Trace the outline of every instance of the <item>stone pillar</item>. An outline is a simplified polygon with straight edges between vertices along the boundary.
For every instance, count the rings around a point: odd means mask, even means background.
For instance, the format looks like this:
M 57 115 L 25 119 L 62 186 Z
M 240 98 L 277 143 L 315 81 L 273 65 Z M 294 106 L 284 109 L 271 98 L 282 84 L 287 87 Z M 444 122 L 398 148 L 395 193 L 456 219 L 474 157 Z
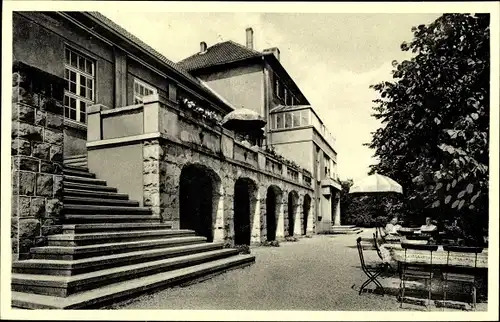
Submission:
M 314 216 L 315 218 L 314 209 L 314 201 L 312 201 L 307 220 L 307 223 L 306 234 L 314 234 L 315 229 L 314 224 L 315 223 Z
M 224 235 L 225 231 L 224 228 L 225 224 L 224 211 L 224 188 L 220 182 L 218 186 L 218 191 L 215 191 L 214 202 L 213 201 L 215 221 L 214 230 L 214 242 L 220 242 L 224 241 Z
M 259 195 L 260 193 L 260 243 L 266 240 L 267 240 L 267 205 L 266 201 L 267 195 L 267 188 L 264 186 L 260 186 Z
M 278 206 L 279 211 L 277 211 L 276 215 L 277 219 L 276 236 L 276 240 L 285 238 L 285 214 L 288 198 L 288 194 L 284 192 L 282 195 L 282 198 Z
M 12 113 L 12 147 L 11 151 L 12 199 L 11 233 L 12 255 L 13 260 L 28 258 L 30 248 L 36 246 L 42 246 L 46 244 L 46 235 L 62 233 L 62 187 L 63 135 L 63 110 L 62 101 L 64 93 L 64 80 L 60 78 L 19 62 L 15 62 L 13 66 Z
M 293 227 L 294 236 L 298 236 L 302 235 L 302 231 L 303 213 L 303 197 L 299 197 L 296 202 L 294 206 L 294 229 Z
M 163 157 L 163 150 L 158 140 L 152 140 L 143 142 L 143 206 L 151 208 L 153 217 L 160 218 L 161 220 L 160 197 L 160 163 Z
M 336 191 L 335 196 L 332 201 L 333 203 L 333 209 L 334 207 L 333 216 L 334 217 L 333 224 L 336 226 L 340 226 L 341 224 L 340 204 L 340 195 L 339 197 L 340 192 Z
M 234 245 L 234 187 L 235 183 L 233 179 L 229 179 L 229 177 L 223 177 L 223 183 L 225 193 L 224 196 L 224 241 L 229 244 Z
M 251 211 L 250 215 L 251 227 L 251 237 L 250 244 L 259 244 L 261 241 L 261 194 L 258 188 L 251 197 Z M 264 203 L 265 206 L 265 200 Z

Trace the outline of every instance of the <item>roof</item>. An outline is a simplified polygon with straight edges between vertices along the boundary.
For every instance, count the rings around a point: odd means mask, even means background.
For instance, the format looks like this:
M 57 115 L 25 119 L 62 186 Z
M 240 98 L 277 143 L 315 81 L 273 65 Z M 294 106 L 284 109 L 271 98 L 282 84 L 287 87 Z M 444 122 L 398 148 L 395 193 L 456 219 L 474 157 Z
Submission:
M 213 97 L 215 96 L 212 91 L 209 90 L 204 86 L 194 77 L 185 70 L 180 66 L 174 62 L 170 60 L 160 53 L 126 30 L 122 27 L 111 20 L 102 14 L 98 12 L 86 12 L 91 16 L 99 21 L 109 28 L 113 30 L 123 37 L 134 43 L 141 48 L 146 52 L 170 67 L 176 71 L 190 81 L 194 85 L 205 93 L 207 93 Z M 219 100 L 221 99 L 216 96 Z
M 180 67 L 188 71 L 191 71 L 211 66 L 219 65 L 250 58 L 262 56 L 263 53 L 246 47 L 230 40 L 220 43 L 218 43 L 208 48 L 205 52 L 201 53 L 199 52 L 182 60 L 177 63 Z

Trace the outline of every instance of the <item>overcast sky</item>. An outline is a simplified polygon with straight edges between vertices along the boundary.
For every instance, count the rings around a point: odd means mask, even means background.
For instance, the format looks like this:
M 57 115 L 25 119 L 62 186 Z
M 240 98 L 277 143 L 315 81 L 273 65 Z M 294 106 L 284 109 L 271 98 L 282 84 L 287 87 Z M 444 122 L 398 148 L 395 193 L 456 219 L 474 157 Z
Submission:
M 176 62 L 198 51 L 200 41 L 205 41 L 209 47 L 218 42 L 230 40 L 245 44 L 245 28 L 252 27 L 254 31 L 254 49 L 261 50 L 275 46 L 279 47 L 281 54 L 281 62 L 309 100 L 336 139 L 336 148 L 338 155 L 338 173 L 341 179 L 361 177 L 367 173 L 369 165 L 377 161 L 372 159 L 373 151 L 362 145 L 371 141 L 371 133 L 381 125 L 371 115 L 375 92 L 368 86 L 391 78 L 392 60 L 400 61 L 412 57 L 400 50 L 400 43 L 412 40 L 411 27 L 432 22 L 441 15 L 436 13 L 416 14 L 356 14 L 334 13 L 319 14 L 313 13 L 175 13 L 155 12 L 143 13 L 121 12 L 112 9 L 99 11 L 171 59 Z

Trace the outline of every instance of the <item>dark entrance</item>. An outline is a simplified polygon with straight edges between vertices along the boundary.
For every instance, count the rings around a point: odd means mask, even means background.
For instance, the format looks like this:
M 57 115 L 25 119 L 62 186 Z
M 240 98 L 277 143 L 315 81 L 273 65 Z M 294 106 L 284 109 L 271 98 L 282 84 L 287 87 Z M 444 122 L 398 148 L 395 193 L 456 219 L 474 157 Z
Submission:
M 210 174 L 210 170 L 198 165 L 190 165 L 183 168 L 181 174 L 179 191 L 180 229 L 191 229 L 195 231 L 197 235 L 206 237 L 209 242 L 213 241 L 213 215 L 214 205 L 213 205 L 215 186 L 213 175 Z
M 303 208 L 303 235 L 306 235 L 307 231 L 307 225 L 309 213 L 310 212 L 311 198 L 309 195 L 305 195 L 304 197 Z
M 234 241 L 236 245 L 250 245 L 251 233 L 251 220 L 253 208 L 253 199 L 256 189 L 255 185 L 250 179 L 240 178 L 235 182 L 234 201 L 234 235 L 235 233 Z

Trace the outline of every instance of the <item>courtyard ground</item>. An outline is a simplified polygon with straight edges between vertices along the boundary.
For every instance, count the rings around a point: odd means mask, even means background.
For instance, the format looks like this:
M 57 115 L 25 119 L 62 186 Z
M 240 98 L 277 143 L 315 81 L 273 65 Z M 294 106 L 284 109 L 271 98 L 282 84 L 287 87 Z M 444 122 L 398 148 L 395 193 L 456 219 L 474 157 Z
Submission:
M 227 272 L 200 283 L 167 289 L 156 293 L 142 296 L 127 302 L 118 303 L 108 308 L 117 309 L 157 309 L 220 310 L 279 310 L 350 311 L 427 310 L 422 306 L 405 304 L 405 308 L 400 309 L 396 297 L 391 295 L 382 296 L 368 293 L 358 295 L 359 286 L 367 279 L 361 270 L 355 239 L 361 235 L 324 235 L 311 238 L 303 238 L 296 242 L 284 242 L 278 247 L 252 247 L 252 254 L 256 255 L 256 263 L 248 267 Z M 378 259 L 375 251 L 365 250 L 367 261 Z M 395 277 L 384 281 L 384 285 L 396 285 L 400 280 Z M 479 303 L 477 310 L 487 310 L 487 303 Z M 363 232 L 362 236 L 370 236 L 371 230 Z M 440 311 L 443 309 L 433 308 Z

